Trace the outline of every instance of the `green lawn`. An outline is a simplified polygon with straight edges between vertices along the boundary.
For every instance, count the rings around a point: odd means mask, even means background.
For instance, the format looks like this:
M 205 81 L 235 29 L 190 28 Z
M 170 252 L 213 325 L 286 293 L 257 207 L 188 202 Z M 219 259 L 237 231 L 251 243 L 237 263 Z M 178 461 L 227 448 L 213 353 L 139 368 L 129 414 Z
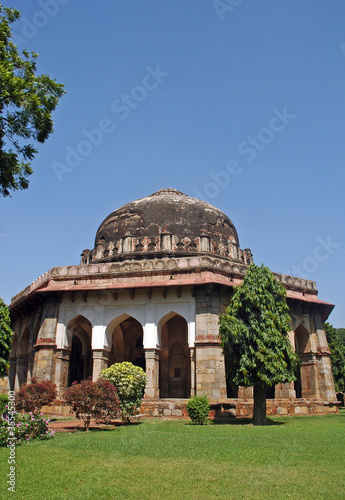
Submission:
M 9 471 L 7 448 L 0 449 L 0 468 L 2 476 L 0 498 L 41 499 L 190 499 L 212 499 L 216 498 L 237 499 L 343 499 L 345 495 L 345 456 L 344 449 L 345 413 L 339 415 L 277 418 L 273 425 L 258 427 L 246 424 L 209 424 L 205 426 L 195 426 L 185 421 L 148 421 L 126 427 L 119 427 L 113 430 L 56 434 L 52 440 L 32 443 L 17 448 L 16 463 L 17 467 L 16 486 L 16 495 L 6 492 L 6 475 Z

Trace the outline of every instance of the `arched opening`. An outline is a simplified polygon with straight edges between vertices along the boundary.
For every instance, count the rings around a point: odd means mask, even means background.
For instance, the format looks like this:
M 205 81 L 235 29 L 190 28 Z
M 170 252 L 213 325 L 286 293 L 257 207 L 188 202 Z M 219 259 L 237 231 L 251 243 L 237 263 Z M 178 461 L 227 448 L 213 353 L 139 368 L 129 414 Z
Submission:
M 160 380 L 160 398 L 186 398 L 190 396 L 191 384 L 191 379 L 190 358 L 188 344 L 188 326 L 186 320 L 180 316 L 176 314 L 165 322 L 162 326 L 161 333 L 160 370 L 159 368 Z
M 309 333 L 303 325 L 299 325 L 295 332 L 295 350 L 301 360 L 295 372 L 296 379 L 294 383 L 294 387 L 296 394 L 296 398 L 300 398 L 304 397 L 304 393 L 308 388 L 308 373 L 307 375 L 308 367 L 306 363 L 308 360 L 308 354 L 310 351 L 310 340 Z
M 143 344 L 143 327 L 135 318 L 128 316 L 114 327 L 112 334 L 112 347 L 109 359 L 109 366 L 113 364 L 125 361 L 129 361 L 135 365 L 140 367 L 144 370 L 146 369 L 145 354 Z
M 70 356 L 68 378 L 68 387 L 75 381 L 79 382 L 82 380 L 92 376 L 92 354 L 91 347 L 92 325 L 84 316 L 79 316 L 69 322 L 67 329 L 67 336 L 70 348 Z
M 28 328 L 26 328 L 20 337 L 19 350 L 17 361 L 17 374 L 19 387 L 28 382 L 28 369 L 30 353 L 30 333 Z

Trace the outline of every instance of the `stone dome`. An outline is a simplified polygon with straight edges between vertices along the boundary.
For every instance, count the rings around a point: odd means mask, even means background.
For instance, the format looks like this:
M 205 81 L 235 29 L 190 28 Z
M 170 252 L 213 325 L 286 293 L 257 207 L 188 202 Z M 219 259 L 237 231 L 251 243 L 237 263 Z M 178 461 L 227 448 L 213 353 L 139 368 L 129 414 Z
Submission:
M 237 256 L 237 250 L 230 250 L 234 247 L 239 247 L 238 235 L 234 225 L 227 215 L 217 208 L 206 202 L 190 197 L 179 191 L 170 188 L 160 190 L 147 197 L 127 203 L 113 212 L 102 222 L 97 231 L 95 241 L 95 247 L 86 259 L 87 250 L 83 252 L 85 263 L 100 261 L 113 261 L 125 258 L 136 258 L 145 254 L 145 258 L 152 256 L 175 254 L 183 254 L 216 253 L 230 258 Z

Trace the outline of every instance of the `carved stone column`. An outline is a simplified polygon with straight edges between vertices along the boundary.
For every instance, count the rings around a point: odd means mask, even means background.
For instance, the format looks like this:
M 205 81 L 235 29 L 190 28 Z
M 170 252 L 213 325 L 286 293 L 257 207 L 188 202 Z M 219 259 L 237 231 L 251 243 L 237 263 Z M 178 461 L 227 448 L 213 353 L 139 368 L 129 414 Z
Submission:
M 55 339 L 49 338 L 38 339 L 36 346 L 35 347 L 37 350 L 35 357 L 33 372 L 33 376 L 41 380 L 46 380 L 53 381 L 55 372 L 55 349 L 56 351 Z
M 146 371 L 147 378 L 147 382 L 145 392 L 145 398 L 159 398 L 159 350 L 155 349 L 145 349 Z
M 57 319 L 59 306 L 58 299 L 54 298 L 45 302 L 42 313 L 42 322 L 38 334 L 36 344 L 34 347 L 37 350 L 34 358 L 33 376 L 41 380 L 46 380 L 53 381 L 55 374 L 55 363 L 56 341 L 56 335 Z
M 58 349 L 56 352 L 56 357 L 55 380 L 55 384 L 57 385 L 58 393 L 60 394 L 64 392 L 68 385 L 69 366 L 71 349 Z
M 195 396 L 196 386 L 196 360 L 195 347 L 193 347 L 189 349 L 190 353 L 190 368 L 191 372 L 190 376 L 191 384 L 191 388 L 190 395 L 191 397 Z
M 95 381 L 98 379 L 100 373 L 103 369 L 108 368 L 110 350 L 103 349 L 101 350 L 94 350 L 92 351 L 93 359 L 92 380 Z

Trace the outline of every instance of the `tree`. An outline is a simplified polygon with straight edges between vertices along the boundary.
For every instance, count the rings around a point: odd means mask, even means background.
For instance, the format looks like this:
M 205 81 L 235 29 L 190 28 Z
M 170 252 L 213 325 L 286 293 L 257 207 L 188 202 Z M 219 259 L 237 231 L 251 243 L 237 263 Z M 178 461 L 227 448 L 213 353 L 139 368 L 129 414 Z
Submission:
M 64 93 L 63 85 L 58 83 L 47 75 L 36 75 L 36 62 L 38 55 L 33 52 L 24 51 L 20 53 L 13 42 L 10 24 L 19 19 L 20 15 L 19 11 L 4 7 L 0 2 L 0 196 L 9 196 L 11 190 L 27 189 L 29 184 L 28 178 L 33 172 L 30 162 L 38 151 L 27 141 L 32 139 L 40 143 L 44 143 L 53 130 L 52 113 L 58 104 L 61 97 Z
M 345 340 L 344 329 L 336 329 L 330 324 L 326 322 L 324 326 L 329 348 L 331 352 L 331 360 L 332 370 L 335 386 L 336 391 L 343 393 L 345 392 Z
M 243 283 L 235 288 L 230 304 L 219 320 L 219 333 L 224 354 L 227 358 L 227 374 L 230 380 L 237 385 L 254 387 L 254 400 L 253 421 L 254 425 L 263 425 L 267 424 L 266 415 L 266 390 L 278 383 L 285 383 L 295 380 L 294 372 L 298 362 L 298 357 L 293 351 L 288 335 L 290 318 L 286 301 L 286 291 L 282 284 L 277 281 L 267 267 L 252 264 L 248 268 Z
M 46 380 L 40 381 L 34 377 L 29 384 L 24 384 L 16 394 L 16 407 L 18 410 L 22 410 L 26 412 L 31 412 L 34 414 L 38 414 L 42 407 L 50 404 L 57 398 L 57 389 L 56 384 L 51 381 Z
M 71 407 L 70 413 L 75 413 L 77 418 L 81 417 L 86 431 L 88 431 L 90 426 L 91 418 L 95 418 L 99 421 L 106 422 L 117 417 L 120 409 L 119 404 L 119 399 L 117 395 L 117 390 L 111 382 L 104 380 L 98 380 L 94 382 L 90 379 L 83 380 L 79 383 L 75 382 L 64 392 L 63 397 L 65 404 Z
M 0 297 L 0 378 L 4 378 L 7 374 L 9 366 L 8 359 L 9 361 L 9 355 L 11 350 L 11 346 L 14 333 L 11 329 L 11 323 L 9 309 Z
M 117 390 L 120 401 L 121 415 L 124 423 L 130 423 L 130 418 L 135 412 L 136 408 L 140 407 L 146 384 L 146 372 L 140 367 L 136 366 L 129 362 L 123 362 L 121 363 L 116 363 L 108 368 L 101 371 L 100 378 L 103 379 L 108 380 L 114 384 Z

